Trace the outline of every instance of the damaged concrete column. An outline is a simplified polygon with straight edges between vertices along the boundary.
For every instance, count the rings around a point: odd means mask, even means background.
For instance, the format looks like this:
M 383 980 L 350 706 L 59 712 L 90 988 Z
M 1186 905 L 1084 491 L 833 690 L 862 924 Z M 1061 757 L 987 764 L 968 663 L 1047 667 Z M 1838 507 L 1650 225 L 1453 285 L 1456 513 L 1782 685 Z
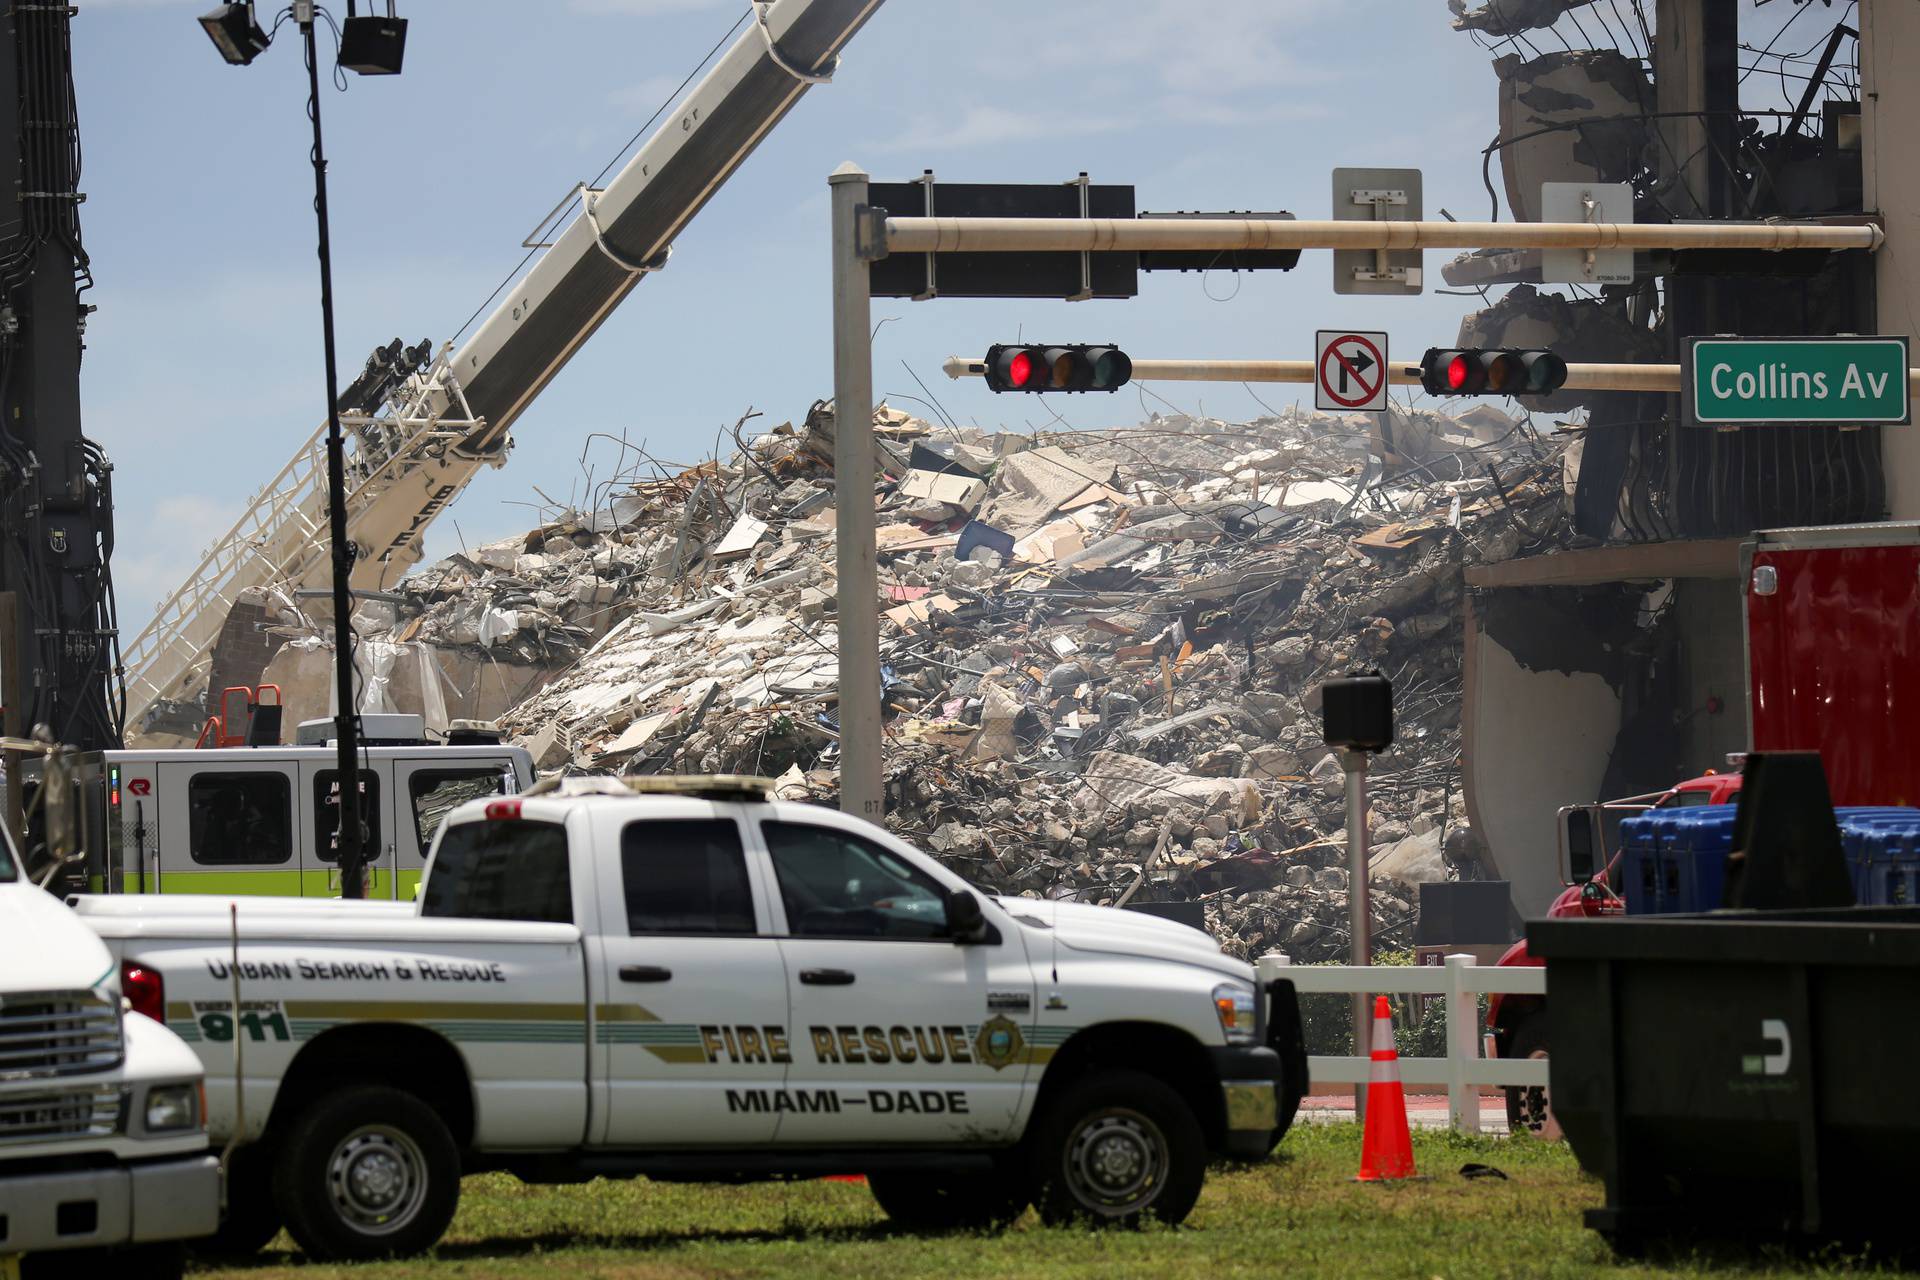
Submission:
M 869 175 L 848 161 L 829 177 L 832 201 L 836 537 L 839 662 L 840 799 L 841 810 L 877 822 L 883 821 L 877 563 L 875 536 L 869 264 L 860 251 L 858 222 L 868 197 Z

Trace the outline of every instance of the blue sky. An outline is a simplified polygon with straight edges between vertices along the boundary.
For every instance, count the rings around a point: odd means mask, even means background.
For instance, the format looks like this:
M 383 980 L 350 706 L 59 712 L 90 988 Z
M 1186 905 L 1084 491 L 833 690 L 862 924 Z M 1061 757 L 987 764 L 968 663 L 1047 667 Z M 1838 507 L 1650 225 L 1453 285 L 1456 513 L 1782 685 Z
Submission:
M 750 404 L 777 424 L 831 393 L 826 174 L 849 158 L 885 179 L 932 169 L 952 180 L 1064 181 L 1083 168 L 1097 181 L 1134 183 L 1142 208 L 1279 208 L 1326 217 L 1335 165 L 1421 166 L 1429 216 L 1487 217 L 1478 153 L 1496 130 L 1491 53 L 1451 30 L 1443 0 L 965 0 L 890 0 L 851 45 L 835 83 L 812 91 L 680 239 L 670 269 L 644 282 L 517 424 L 514 461 L 477 481 L 428 534 L 428 558 L 529 527 L 539 490 L 562 502 L 583 488 L 580 456 L 593 432 L 626 433 L 663 458 L 693 463 Z M 83 225 L 97 283 L 83 379 L 85 425 L 116 461 L 122 624 L 134 631 L 324 416 L 303 66 L 291 30 L 250 68 L 224 66 L 194 21 L 207 0 L 91 0 L 72 23 L 85 164 Z M 342 384 L 378 342 L 450 337 L 521 257 L 520 241 L 574 182 L 594 176 L 737 17 L 743 0 L 402 0 L 411 28 L 404 76 L 361 80 L 325 95 Z M 1390 330 L 1399 353 L 1453 338 L 1465 298 L 1336 298 L 1328 254 L 1310 251 L 1292 274 L 1148 276 L 1133 302 L 877 301 L 876 390 L 919 396 L 904 361 L 960 421 L 1019 429 L 1048 420 L 1031 398 L 1001 398 L 938 374 L 942 358 L 1015 337 L 1117 341 L 1139 357 L 1306 357 L 1316 328 L 1344 325 Z M 1261 412 L 1242 387 L 1168 384 L 1108 397 L 1048 397 L 1075 426 L 1129 424 L 1168 404 L 1233 418 Z M 1265 387 L 1268 404 L 1294 401 L 1296 388 Z

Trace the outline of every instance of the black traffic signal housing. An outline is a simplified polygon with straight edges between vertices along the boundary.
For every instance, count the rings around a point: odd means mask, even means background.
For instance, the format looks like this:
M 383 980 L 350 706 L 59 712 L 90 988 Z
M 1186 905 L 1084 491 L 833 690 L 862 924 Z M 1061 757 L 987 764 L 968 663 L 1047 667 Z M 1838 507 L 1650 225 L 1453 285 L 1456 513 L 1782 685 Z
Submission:
M 1569 375 L 1566 362 L 1550 350 L 1513 348 L 1475 349 L 1429 348 L 1421 360 L 1422 387 L 1430 395 L 1547 396 L 1561 389 Z
M 1324 744 L 1334 748 L 1374 752 L 1386 750 L 1393 741 L 1393 693 L 1391 681 L 1376 669 L 1329 679 L 1321 685 Z
M 1114 391 L 1131 380 L 1132 362 L 1126 354 L 1112 345 L 1079 344 L 1059 345 L 1019 345 L 995 344 L 986 351 L 985 378 L 992 392 L 1063 392 Z

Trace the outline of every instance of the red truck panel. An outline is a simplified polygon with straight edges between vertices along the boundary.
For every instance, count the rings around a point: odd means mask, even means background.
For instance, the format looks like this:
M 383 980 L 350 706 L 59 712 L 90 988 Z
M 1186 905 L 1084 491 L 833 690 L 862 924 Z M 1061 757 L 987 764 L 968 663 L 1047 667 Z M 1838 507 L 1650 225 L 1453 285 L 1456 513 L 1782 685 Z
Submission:
M 1752 567 L 1773 567 L 1778 587 L 1772 595 L 1757 594 L 1751 573 L 1745 588 L 1753 748 L 1757 751 L 1818 749 L 1836 805 L 1920 805 L 1920 766 L 1913 743 L 1920 718 L 1920 547 L 1906 540 L 1885 546 L 1795 546 L 1760 543 L 1752 552 Z

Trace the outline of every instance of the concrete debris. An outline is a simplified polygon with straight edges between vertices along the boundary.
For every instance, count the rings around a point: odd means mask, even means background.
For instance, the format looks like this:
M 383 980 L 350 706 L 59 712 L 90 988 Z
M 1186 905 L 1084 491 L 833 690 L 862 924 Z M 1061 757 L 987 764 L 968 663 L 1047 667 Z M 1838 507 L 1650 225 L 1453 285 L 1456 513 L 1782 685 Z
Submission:
M 888 825 L 976 883 L 1005 894 L 1106 903 L 1201 902 L 1214 933 L 1240 956 L 1280 948 L 1301 962 L 1345 956 L 1347 870 L 1341 764 L 1319 741 L 1318 685 L 1333 674 L 1378 667 L 1396 684 L 1397 740 L 1372 771 L 1376 937 L 1384 949 L 1410 945 L 1417 882 L 1481 874 L 1458 788 L 1463 566 L 1570 540 L 1560 438 L 1488 409 L 1459 416 L 1397 411 L 1382 434 L 1364 420 L 1295 411 L 1246 423 L 1160 415 L 1134 429 L 1024 436 L 935 426 L 883 406 L 874 419 L 877 505 Z M 561 512 L 524 537 L 459 553 L 412 574 L 390 596 L 390 621 L 362 635 L 386 643 L 382 697 L 399 710 L 416 710 L 420 672 L 441 672 L 443 714 L 495 718 L 549 770 L 627 773 L 740 772 L 777 778 L 781 797 L 834 803 L 839 743 L 831 405 L 817 404 L 798 427 L 787 423 L 748 442 L 743 452 L 678 473 L 623 477 L 596 512 Z M 306 621 L 272 666 L 305 661 L 287 701 L 325 699 L 326 629 Z M 475 670 L 519 672 L 478 707 L 459 683 Z
M 1649 73 L 1641 62 L 1612 49 L 1554 51 L 1529 60 L 1510 53 L 1495 59 L 1494 70 L 1499 79 L 1500 157 L 1507 201 L 1515 221 L 1539 221 L 1542 182 L 1623 182 L 1652 160 L 1654 93 Z M 1560 0 L 1506 0 L 1496 7 L 1554 9 L 1565 7 Z
M 1551 27 L 1568 11 L 1592 4 L 1596 0 L 1491 0 L 1469 11 L 1465 0 L 1448 0 L 1448 7 L 1454 16 L 1452 25 L 1455 30 L 1474 30 L 1497 36 L 1511 36 L 1533 29 Z

